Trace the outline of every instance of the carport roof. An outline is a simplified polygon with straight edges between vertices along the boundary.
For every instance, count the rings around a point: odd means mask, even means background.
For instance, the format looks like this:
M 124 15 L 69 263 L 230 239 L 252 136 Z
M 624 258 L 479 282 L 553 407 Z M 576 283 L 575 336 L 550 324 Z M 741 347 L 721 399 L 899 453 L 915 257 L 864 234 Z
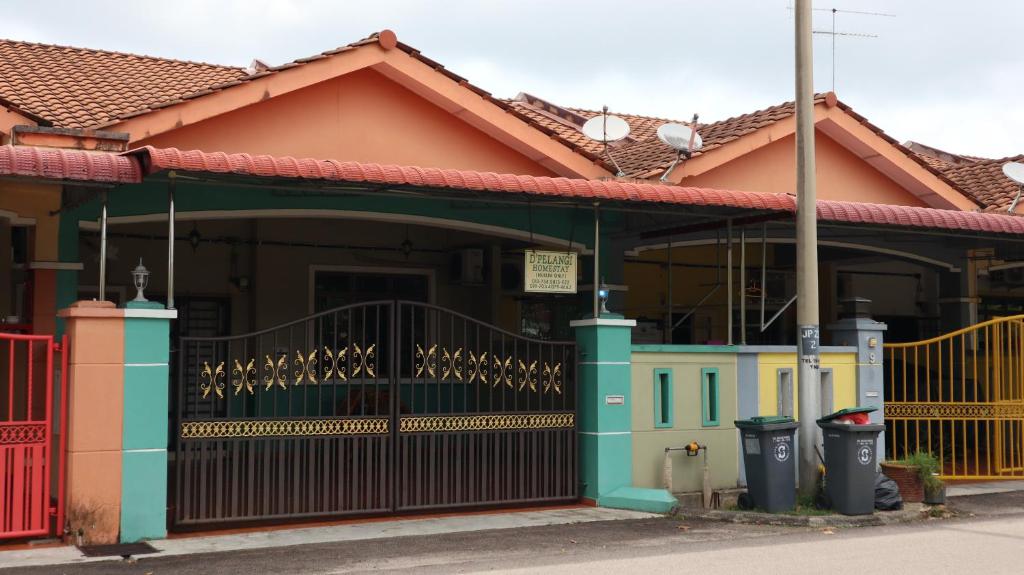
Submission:
M 0 175 L 48 180 L 117 183 L 141 183 L 146 176 L 167 171 L 317 182 L 364 184 L 381 187 L 403 187 L 522 195 L 553 199 L 560 198 L 584 202 L 651 204 L 729 208 L 762 212 L 796 213 L 796 197 L 789 194 L 738 191 L 628 182 L 542 177 L 411 166 L 401 166 L 216 152 L 186 151 L 170 148 L 143 147 L 122 154 L 0 145 Z M 999 234 L 1024 235 L 1024 218 L 998 214 L 828 200 L 819 200 L 816 207 L 819 221 L 852 224 Z

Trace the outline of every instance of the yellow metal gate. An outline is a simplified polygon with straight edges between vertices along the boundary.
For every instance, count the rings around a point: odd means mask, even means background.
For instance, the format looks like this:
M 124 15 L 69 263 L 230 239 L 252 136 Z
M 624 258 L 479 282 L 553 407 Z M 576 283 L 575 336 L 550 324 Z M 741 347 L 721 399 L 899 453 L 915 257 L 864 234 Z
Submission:
M 1024 314 L 991 320 L 938 337 L 918 342 L 885 344 L 886 395 L 885 408 L 887 450 L 890 458 L 899 458 L 916 451 L 929 452 L 940 458 L 943 476 L 948 479 L 987 479 L 1024 477 Z

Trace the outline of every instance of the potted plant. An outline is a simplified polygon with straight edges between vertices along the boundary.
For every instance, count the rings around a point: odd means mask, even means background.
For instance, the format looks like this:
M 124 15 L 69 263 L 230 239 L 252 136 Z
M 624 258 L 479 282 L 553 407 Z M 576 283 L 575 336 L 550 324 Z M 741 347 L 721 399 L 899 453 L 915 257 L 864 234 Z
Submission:
M 904 502 L 921 502 L 925 500 L 926 489 L 930 489 L 932 494 L 939 498 L 939 493 L 944 494 L 943 484 L 938 477 L 939 467 L 939 460 L 931 454 L 926 452 L 916 452 L 902 459 L 883 462 L 881 466 L 882 472 L 888 477 L 896 482 L 899 487 L 901 496 Z

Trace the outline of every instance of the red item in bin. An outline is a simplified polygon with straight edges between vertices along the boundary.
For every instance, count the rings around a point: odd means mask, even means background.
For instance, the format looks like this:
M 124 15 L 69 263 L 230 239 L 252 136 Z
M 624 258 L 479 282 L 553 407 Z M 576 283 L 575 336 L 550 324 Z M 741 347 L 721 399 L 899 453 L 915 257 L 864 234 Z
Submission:
M 838 417 L 835 421 L 839 423 L 861 425 L 870 424 L 869 413 L 852 413 L 854 414 L 849 414 Z

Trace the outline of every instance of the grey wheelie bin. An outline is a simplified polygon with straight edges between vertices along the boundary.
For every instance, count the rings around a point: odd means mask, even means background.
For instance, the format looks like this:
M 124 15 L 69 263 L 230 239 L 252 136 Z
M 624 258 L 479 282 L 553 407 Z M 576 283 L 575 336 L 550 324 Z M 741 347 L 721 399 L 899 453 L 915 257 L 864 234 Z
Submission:
M 873 513 L 875 493 L 874 487 L 877 468 L 876 438 L 885 428 L 884 424 L 857 424 L 837 422 L 837 418 L 850 413 L 867 413 L 875 408 L 853 408 L 835 413 L 818 420 L 817 425 L 822 428 L 825 466 L 825 493 L 833 509 L 844 515 L 865 515 Z
M 792 418 L 769 416 L 734 421 L 740 431 L 743 450 L 748 492 L 754 506 L 772 513 L 788 511 L 795 507 L 796 499 L 796 483 L 794 441 L 794 435 L 798 425 Z

